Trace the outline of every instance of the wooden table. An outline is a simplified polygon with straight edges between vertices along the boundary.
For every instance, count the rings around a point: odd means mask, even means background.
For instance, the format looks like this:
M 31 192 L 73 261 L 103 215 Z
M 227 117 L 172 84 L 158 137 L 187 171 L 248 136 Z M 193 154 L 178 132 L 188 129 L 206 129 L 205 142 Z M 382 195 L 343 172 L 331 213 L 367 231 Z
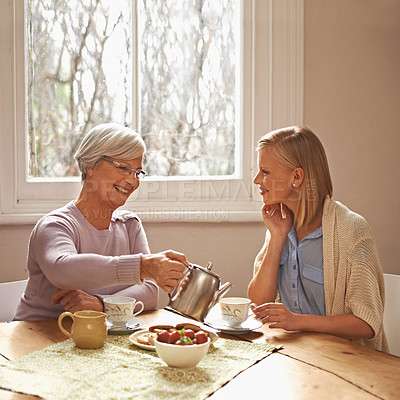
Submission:
M 336 399 L 400 399 L 400 358 L 371 349 L 331 335 L 311 333 L 290 333 L 263 326 L 260 330 L 236 337 L 258 343 L 269 342 L 285 346 L 278 352 L 274 353 L 240 374 L 210 397 L 214 399 L 235 399 L 257 395 L 260 400 L 267 397 L 273 399 Z M 0 323 L 0 358 L 11 360 L 66 339 L 58 328 L 56 319 L 43 321 Z M 158 310 L 153 312 L 142 313 L 140 317 L 147 320 L 149 324 L 174 324 L 185 321 L 185 318 L 165 310 Z M 0 389 L 0 399 L 37 399 L 37 397 L 8 392 Z

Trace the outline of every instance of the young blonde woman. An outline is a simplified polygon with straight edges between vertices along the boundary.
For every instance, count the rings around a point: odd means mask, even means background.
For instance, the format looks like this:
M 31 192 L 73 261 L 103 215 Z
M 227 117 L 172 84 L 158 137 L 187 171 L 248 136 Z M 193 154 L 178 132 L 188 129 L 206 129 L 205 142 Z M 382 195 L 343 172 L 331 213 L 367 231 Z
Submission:
M 332 184 L 327 160 L 323 146 L 315 134 L 308 128 L 297 126 L 271 131 L 258 142 L 258 172 L 253 182 L 259 186 L 264 205 L 261 213 L 267 229 L 265 243 L 255 261 L 253 278 L 248 287 L 249 298 L 258 305 L 254 310 L 256 317 L 271 328 L 282 328 L 289 331 L 303 331 L 324 332 L 350 339 L 382 351 L 388 350 L 383 324 L 384 292 L 383 275 L 371 229 L 365 220 L 332 198 Z

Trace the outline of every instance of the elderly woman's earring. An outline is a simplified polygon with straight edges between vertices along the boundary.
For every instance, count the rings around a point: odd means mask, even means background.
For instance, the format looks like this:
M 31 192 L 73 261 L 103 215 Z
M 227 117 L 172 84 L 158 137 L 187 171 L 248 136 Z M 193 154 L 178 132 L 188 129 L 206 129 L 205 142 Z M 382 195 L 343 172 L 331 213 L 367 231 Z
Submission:
M 296 188 L 296 186 L 293 182 L 292 184 L 292 187 L 295 188 Z

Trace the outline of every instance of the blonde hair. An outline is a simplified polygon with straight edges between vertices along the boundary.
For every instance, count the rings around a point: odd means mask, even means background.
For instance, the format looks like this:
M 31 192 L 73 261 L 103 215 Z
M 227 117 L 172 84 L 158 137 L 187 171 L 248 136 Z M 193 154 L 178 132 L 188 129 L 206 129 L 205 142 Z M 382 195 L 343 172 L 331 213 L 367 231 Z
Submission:
M 302 183 L 296 190 L 299 196 L 299 200 L 294 223 L 295 228 L 299 228 L 312 222 L 322 207 L 325 196 L 332 197 L 333 188 L 327 159 L 325 151 L 321 142 L 315 134 L 308 128 L 300 126 L 295 126 L 280 129 L 270 132 L 261 138 L 258 143 L 257 151 L 261 151 L 264 147 L 271 147 L 273 158 L 280 166 L 288 171 L 292 171 L 299 167 L 303 169 L 304 173 L 304 178 Z
M 74 156 L 78 164 L 81 174 L 82 181 L 86 180 L 87 171 L 87 167 L 93 168 L 100 160 L 102 156 L 106 156 L 117 159 L 128 160 L 137 158 L 144 154 L 146 150 L 144 142 L 140 135 L 131 129 L 122 125 L 111 123 L 104 123 L 94 127 L 86 134 Z

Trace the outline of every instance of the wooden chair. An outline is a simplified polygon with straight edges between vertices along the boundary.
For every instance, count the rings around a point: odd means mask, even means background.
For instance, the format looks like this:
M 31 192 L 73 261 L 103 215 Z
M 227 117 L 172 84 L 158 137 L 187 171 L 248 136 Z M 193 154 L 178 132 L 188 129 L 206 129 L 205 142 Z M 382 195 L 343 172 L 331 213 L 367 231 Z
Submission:
M 12 320 L 18 304 L 25 289 L 28 279 L 24 280 L 0 283 L 0 322 L 4 322 Z
M 400 357 L 400 275 L 384 274 L 385 290 L 385 299 L 384 322 L 384 327 L 388 342 L 390 353 Z

